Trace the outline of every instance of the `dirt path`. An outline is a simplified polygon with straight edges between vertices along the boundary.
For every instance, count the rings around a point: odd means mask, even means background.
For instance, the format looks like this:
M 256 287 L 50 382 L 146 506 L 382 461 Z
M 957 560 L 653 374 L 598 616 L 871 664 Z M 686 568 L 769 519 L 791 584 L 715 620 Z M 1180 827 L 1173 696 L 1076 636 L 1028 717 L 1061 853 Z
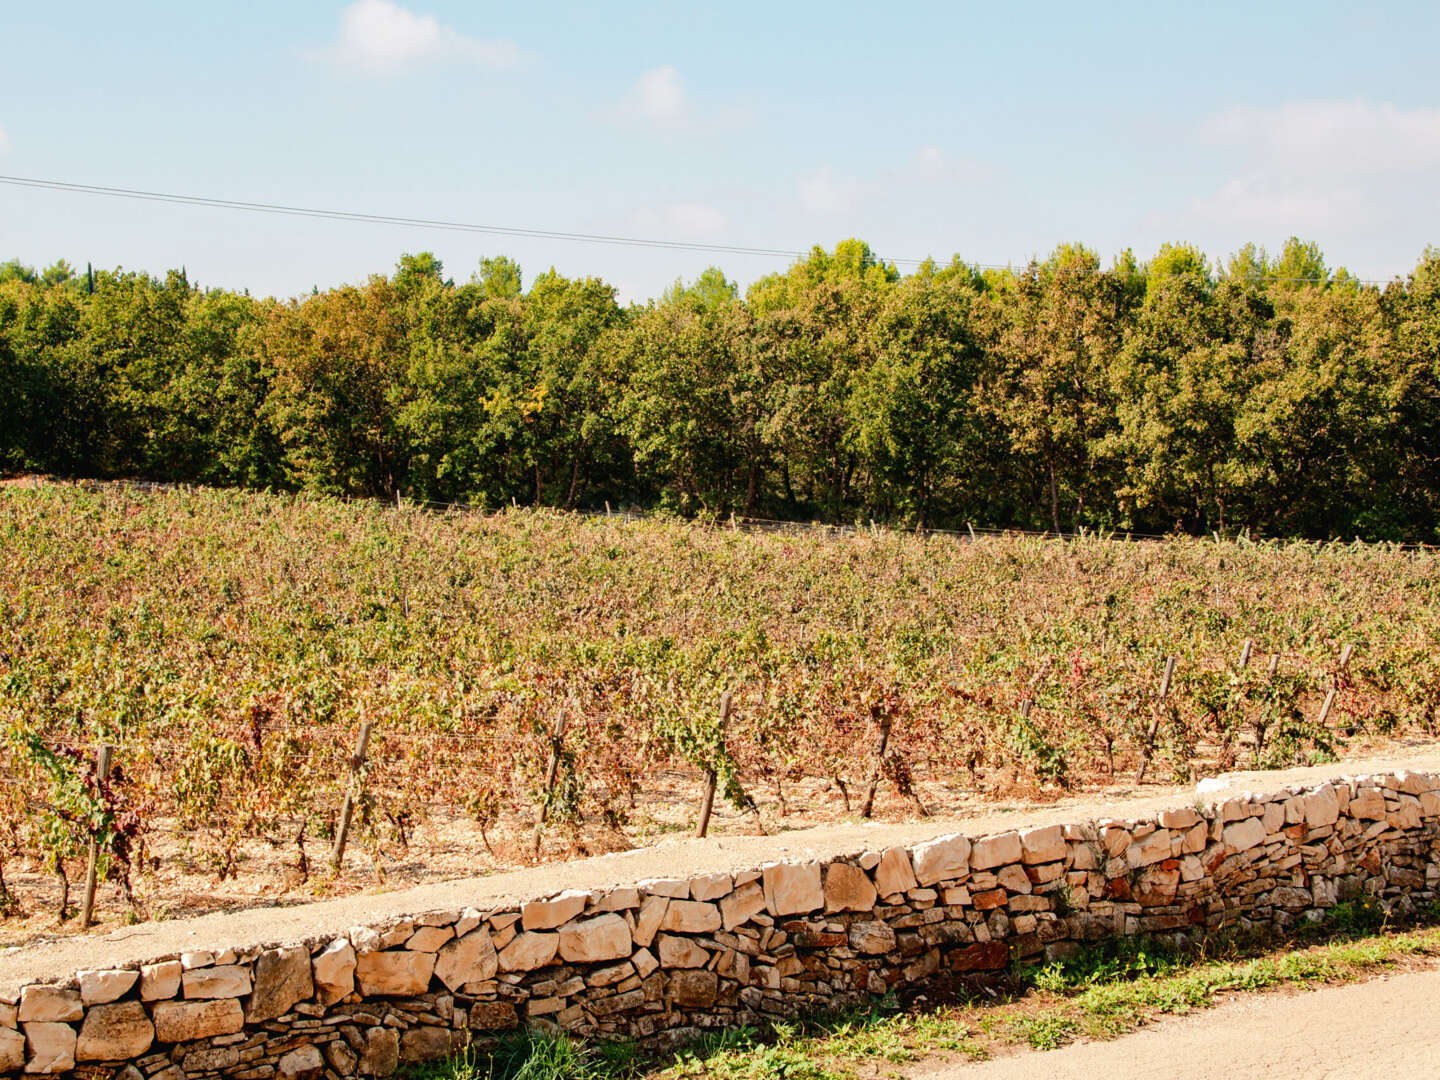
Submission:
M 1431 970 L 1378 978 L 1368 982 L 1289 995 L 1268 994 L 1238 998 L 1214 1009 L 1166 1021 L 1111 1042 L 1081 1044 L 1042 1054 L 1029 1053 L 976 1065 L 952 1065 L 908 1074 L 914 1080 L 1089 1080 L 1099 1077 L 1123 1077 L 1134 1080 L 1358 1080 L 1368 1077 L 1440 1077 L 1440 971 Z
M 214 950 L 286 943 L 337 935 L 360 923 L 379 923 L 387 918 L 474 906 L 481 909 L 547 896 L 566 889 L 601 890 L 650 878 L 685 878 L 713 872 L 754 869 L 768 862 L 823 859 L 921 842 L 936 836 L 958 832 L 976 836 L 1039 824 L 1084 822 L 1101 817 L 1143 818 L 1164 809 L 1187 805 L 1197 798 L 1196 792 L 1171 790 L 1163 794 L 1113 799 L 1102 803 L 1070 801 L 1045 808 L 906 823 L 850 823 L 764 836 L 672 840 L 642 849 L 528 869 L 286 907 L 263 907 L 134 925 L 100 936 L 77 936 L 0 950 L 0 992 L 16 988 L 21 982 L 70 978 L 79 969 L 128 966 L 170 956 L 197 947 Z M 1206 782 L 1205 800 L 1225 797 L 1226 792 L 1280 790 L 1289 785 L 1315 784 L 1326 779 L 1407 768 L 1440 773 L 1440 748 L 1432 745 L 1395 756 L 1283 771 L 1234 773 Z

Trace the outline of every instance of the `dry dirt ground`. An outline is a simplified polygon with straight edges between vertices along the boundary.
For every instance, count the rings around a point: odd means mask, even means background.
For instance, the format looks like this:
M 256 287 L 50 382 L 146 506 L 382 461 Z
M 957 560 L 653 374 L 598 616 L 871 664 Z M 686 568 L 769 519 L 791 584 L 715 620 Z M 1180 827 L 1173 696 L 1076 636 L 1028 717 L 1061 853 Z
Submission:
M 983 814 L 928 818 L 917 822 L 850 822 L 763 836 L 713 835 L 705 840 L 671 838 L 644 848 L 477 877 L 471 876 L 385 892 L 358 893 L 322 902 L 261 906 L 119 927 L 100 934 L 58 936 L 0 950 L 0 992 L 32 979 L 67 978 L 79 969 L 131 965 L 195 948 L 217 950 L 294 941 L 342 933 L 349 927 L 390 917 L 473 906 L 483 910 L 568 889 L 603 889 L 647 879 L 753 869 L 767 862 L 830 858 L 919 842 L 955 831 L 975 835 L 1040 824 L 1088 821 L 1105 816 L 1138 818 L 1198 800 L 1194 789 L 1147 790 L 1142 794 L 1086 802 L 1075 798 L 1042 808 L 988 807 Z M 1331 777 L 1405 769 L 1440 772 L 1440 744 L 1401 753 L 1331 765 L 1272 772 L 1229 773 L 1204 799 L 1224 798 L 1226 792 L 1279 790 L 1288 784 L 1314 784 Z
M 693 832 L 700 794 L 698 774 L 679 771 L 646 776 L 642 796 L 623 830 L 589 825 L 576 830 L 548 829 L 538 861 L 533 852 L 534 817 L 507 813 L 483 835 L 474 820 L 456 808 L 434 806 L 408 825 L 403 844 L 394 833 L 354 837 L 339 875 L 328 870 L 329 841 L 312 835 L 299 844 L 246 840 L 236 847 L 235 873 L 221 877 L 206 852 L 216 849 L 215 838 L 191 836 L 164 820 L 147 823 L 146 864 L 131 877 L 140 910 L 133 910 L 115 884 L 101 884 L 97 898 L 96 926 L 88 932 L 96 937 L 138 921 L 165 920 L 258 907 L 274 908 L 349 896 L 357 896 L 611 853 L 636 851 L 670 843 Z M 1141 789 L 1131 783 L 1091 784 L 1071 792 L 1028 790 L 1004 774 L 923 779 L 915 787 L 931 818 L 921 818 L 915 802 L 880 784 L 874 819 L 883 823 L 911 823 L 923 830 L 929 822 L 1011 814 L 1040 807 L 1072 813 L 1134 796 L 1173 797 L 1190 789 L 1163 782 L 1157 767 Z M 823 827 L 854 819 L 839 791 L 826 781 L 808 779 L 776 787 L 758 782 L 748 784 L 760 813 L 743 813 L 717 802 L 710 835 L 728 841 Z M 78 918 L 58 919 L 60 891 L 57 879 L 34 861 L 14 860 L 4 865 L 4 879 L 18 905 L 0 916 L 0 949 L 78 933 Z M 1417 740 L 1355 741 L 1348 758 L 1419 756 L 1434 748 Z M 78 906 L 83 865 L 72 868 L 69 905 Z M 852 806 L 859 804 L 858 782 L 848 790 Z M 1133 781 L 1133 768 L 1121 775 Z
M 1362 983 L 1295 993 L 1240 996 L 1213 1009 L 1164 1021 L 1111 1042 L 1078 1044 L 1041 1054 L 1027 1053 L 983 1063 L 923 1066 L 907 1073 L 907 1080 L 1093 1080 L 1097 1077 L 1122 1077 L 1133 1080 L 1368 1080 L 1372 1078 L 1440 1078 L 1440 969 L 1378 977 Z

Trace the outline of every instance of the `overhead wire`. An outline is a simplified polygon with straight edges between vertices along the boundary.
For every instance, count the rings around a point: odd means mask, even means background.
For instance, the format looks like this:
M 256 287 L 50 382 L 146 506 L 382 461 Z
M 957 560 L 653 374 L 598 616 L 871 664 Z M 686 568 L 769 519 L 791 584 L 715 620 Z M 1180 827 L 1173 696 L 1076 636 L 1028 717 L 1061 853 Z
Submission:
M 0 184 L 15 187 L 210 208 L 335 221 L 398 226 L 509 237 L 690 252 L 794 259 L 809 256 L 808 250 L 675 240 L 433 219 L 403 215 L 381 214 L 127 188 L 0 174 Z M 1322 284 L 1330 279 L 1313 277 L 1282 277 L 1266 274 L 1247 279 L 1280 284 Z M 1016 262 L 972 262 L 964 264 L 979 270 L 1016 270 Z M 894 265 L 919 266 L 938 263 L 933 257 L 881 259 Z M 1386 280 L 1346 278 L 1346 282 L 1377 287 L 1389 284 Z M 1059 272 L 1104 272 L 1097 268 L 1061 267 Z

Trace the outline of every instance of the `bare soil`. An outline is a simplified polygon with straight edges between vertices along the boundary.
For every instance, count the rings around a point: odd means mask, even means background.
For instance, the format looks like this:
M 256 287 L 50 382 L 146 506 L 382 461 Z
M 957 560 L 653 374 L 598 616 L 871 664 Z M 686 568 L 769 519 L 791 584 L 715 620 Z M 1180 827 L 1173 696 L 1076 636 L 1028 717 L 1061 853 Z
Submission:
M 175 917 L 124 926 L 110 913 L 106 923 L 88 935 L 51 935 L 0 949 L 0 993 L 35 979 L 67 979 L 80 969 L 147 962 L 191 949 L 215 950 L 316 939 L 344 932 L 350 926 L 431 911 L 497 907 L 570 889 L 604 889 L 645 879 L 753 869 L 768 862 L 829 858 L 919 842 L 955 831 L 975 835 L 1040 824 L 1087 821 L 1104 816 L 1137 818 L 1196 801 L 1194 788 L 1147 786 L 1143 792 L 1120 790 L 1058 799 L 1043 807 L 993 804 L 915 820 L 834 823 L 809 829 L 795 828 L 754 835 L 753 815 L 723 814 L 706 840 L 667 834 L 630 850 L 488 874 L 476 851 L 455 840 L 441 866 L 416 867 L 412 873 L 425 873 L 427 883 L 386 890 L 372 882 L 344 877 L 330 886 L 339 897 L 318 901 L 298 889 L 252 894 L 206 914 L 179 909 Z M 1440 772 L 1440 745 L 1432 744 L 1376 757 L 1302 769 L 1226 774 L 1224 790 L 1206 792 L 1207 801 L 1229 791 L 1274 791 L 1292 784 L 1313 784 L 1329 778 L 1406 768 Z M 792 821 L 801 821 L 801 801 L 791 801 Z M 207 887 L 199 874 L 187 886 L 197 890 Z M 675 809 L 681 818 L 692 812 L 688 801 Z M 107 896 L 107 913 L 115 910 L 115 897 Z M 528 844 L 528 833 L 510 843 Z

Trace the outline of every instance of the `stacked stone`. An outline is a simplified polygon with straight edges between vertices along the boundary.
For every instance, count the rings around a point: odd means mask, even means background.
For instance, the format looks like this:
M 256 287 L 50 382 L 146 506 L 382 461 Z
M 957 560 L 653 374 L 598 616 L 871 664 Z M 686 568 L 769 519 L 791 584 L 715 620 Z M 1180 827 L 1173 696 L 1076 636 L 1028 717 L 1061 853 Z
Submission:
M 1402 912 L 1436 896 L 1440 883 L 1440 777 L 1399 772 L 1167 810 L 1148 820 L 1052 825 L 982 837 L 947 836 L 914 846 L 681 879 L 656 879 L 598 892 L 573 891 L 501 909 L 425 913 L 329 938 L 239 951 L 182 953 L 131 969 L 81 971 L 66 985 L 26 985 L 14 1000 L 0 1000 L 0 1073 L 123 1075 L 126 1080 L 311 1080 L 390 1075 L 401 1062 L 434 1059 L 523 1023 L 594 1035 L 677 1041 L 701 1029 L 789 1016 L 923 982 L 941 973 L 997 973 L 1017 959 L 1058 957 L 1087 939 L 1142 933 L 1176 936 L 1228 926 L 1286 928 L 1362 893 Z

